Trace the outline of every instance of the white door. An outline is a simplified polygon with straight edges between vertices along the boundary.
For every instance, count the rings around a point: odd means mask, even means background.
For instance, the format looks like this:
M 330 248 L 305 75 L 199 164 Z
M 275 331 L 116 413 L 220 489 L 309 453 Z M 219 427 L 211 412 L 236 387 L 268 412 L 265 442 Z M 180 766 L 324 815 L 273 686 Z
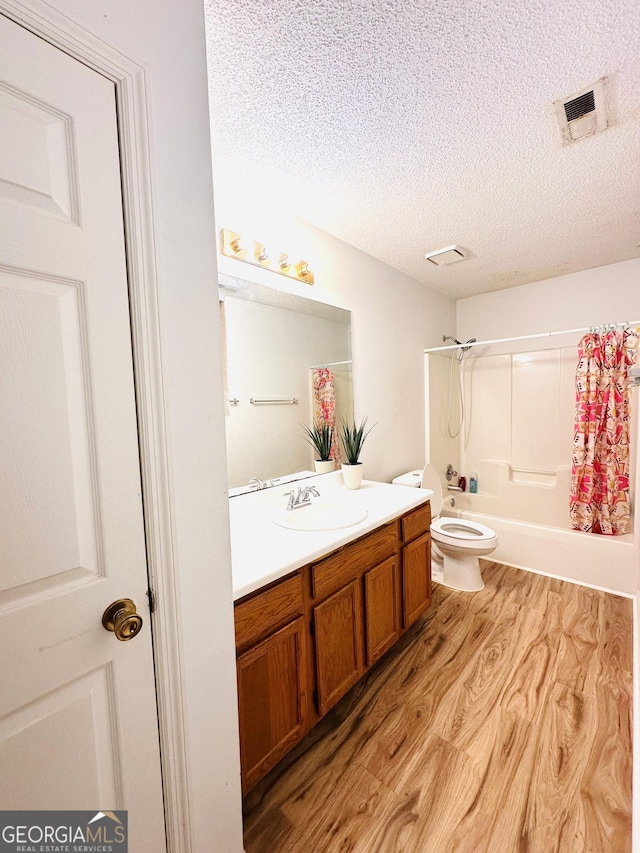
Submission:
M 162 796 L 133 381 L 114 88 L 107 79 L 0 15 L 0 809 L 128 810 L 130 851 L 155 853 L 165 849 Z M 144 621 L 139 634 L 122 643 L 100 624 L 105 607 L 120 597 L 132 599 Z

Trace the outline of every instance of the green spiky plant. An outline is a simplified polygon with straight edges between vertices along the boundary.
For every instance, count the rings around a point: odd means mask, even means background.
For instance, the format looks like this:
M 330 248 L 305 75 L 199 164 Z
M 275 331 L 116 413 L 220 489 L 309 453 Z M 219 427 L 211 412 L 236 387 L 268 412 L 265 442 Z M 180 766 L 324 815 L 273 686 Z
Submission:
M 367 417 L 364 417 L 359 426 L 355 426 L 355 422 L 350 422 L 342 421 L 341 426 L 341 439 L 347 461 L 347 463 L 352 465 L 359 464 L 359 459 L 365 439 L 373 428 L 366 429 Z
M 317 454 L 320 461 L 329 461 L 333 439 L 334 428 L 324 421 L 322 424 L 311 427 L 304 425 L 302 427 L 306 434 L 306 440 L 314 449 Z

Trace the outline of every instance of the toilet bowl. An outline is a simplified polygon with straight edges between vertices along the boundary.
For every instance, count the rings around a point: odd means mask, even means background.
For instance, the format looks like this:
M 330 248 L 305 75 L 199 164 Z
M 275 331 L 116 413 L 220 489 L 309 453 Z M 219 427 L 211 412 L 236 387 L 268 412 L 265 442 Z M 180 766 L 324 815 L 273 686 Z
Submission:
M 464 591 L 478 591 L 484 588 L 478 558 L 492 553 L 498 545 L 497 535 L 491 528 L 470 520 L 452 517 L 440 517 L 443 500 L 441 480 L 436 467 L 430 463 L 425 468 L 422 474 L 421 487 L 434 491 L 431 499 L 432 515 L 431 531 L 432 545 L 432 579 L 436 582 L 453 589 Z

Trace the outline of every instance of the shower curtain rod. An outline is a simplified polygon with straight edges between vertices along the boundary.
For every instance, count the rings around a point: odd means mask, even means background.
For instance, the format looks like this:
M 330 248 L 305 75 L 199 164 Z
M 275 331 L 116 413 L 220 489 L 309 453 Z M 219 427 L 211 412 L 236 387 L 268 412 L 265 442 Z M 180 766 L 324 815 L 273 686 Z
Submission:
M 314 369 L 324 367 L 332 366 L 336 366 L 348 364 L 352 364 L 352 360 L 344 360 L 346 361 L 332 362 L 327 362 L 320 364 L 316 365 L 312 365 L 309 369 Z
M 455 349 L 459 349 L 462 344 L 465 348 L 493 344 L 543 338 L 558 335 L 582 333 L 598 327 L 597 325 L 587 327 L 533 334 L 489 340 L 469 342 L 425 349 L 424 354 Z M 628 321 L 606 324 L 599 324 L 606 326 L 640 326 L 640 320 Z

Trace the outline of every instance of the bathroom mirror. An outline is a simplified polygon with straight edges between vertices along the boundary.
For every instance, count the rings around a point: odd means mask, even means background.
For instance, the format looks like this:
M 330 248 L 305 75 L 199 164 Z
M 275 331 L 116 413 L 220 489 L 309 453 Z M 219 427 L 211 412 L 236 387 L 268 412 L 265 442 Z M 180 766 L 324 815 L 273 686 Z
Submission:
M 226 368 L 227 414 L 225 418 L 228 466 L 228 484 L 231 496 L 249 490 L 249 482 L 253 477 L 264 481 L 314 475 L 314 452 L 305 439 L 302 424 L 312 426 L 314 409 L 313 368 L 327 367 L 331 373 L 335 394 L 336 421 L 353 418 L 353 391 L 351 353 L 351 315 L 349 311 L 227 275 L 219 278 Z

